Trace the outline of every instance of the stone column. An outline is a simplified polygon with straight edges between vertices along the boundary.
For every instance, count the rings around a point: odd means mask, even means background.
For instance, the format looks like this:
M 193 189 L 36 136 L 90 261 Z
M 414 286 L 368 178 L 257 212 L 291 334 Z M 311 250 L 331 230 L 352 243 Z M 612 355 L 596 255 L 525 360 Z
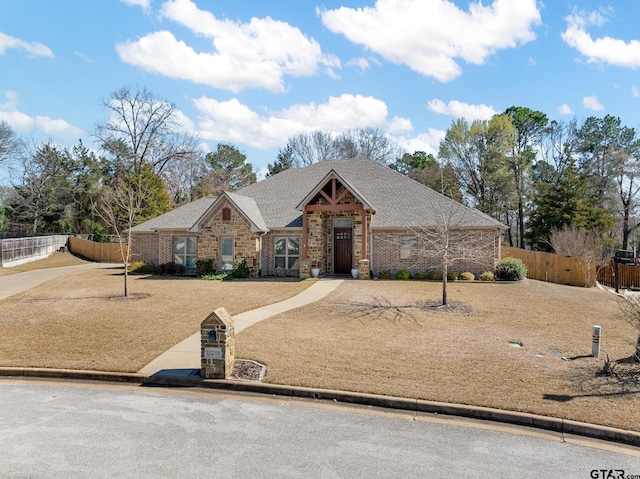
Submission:
M 358 261 L 359 277 L 359 279 L 370 279 L 370 263 L 368 259 L 362 259 Z
M 306 259 L 301 259 L 299 262 L 299 278 L 302 279 L 306 279 L 310 277 L 311 275 L 311 259 L 309 258 L 304 258 Z
M 232 375 L 234 366 L 235 344 L 233 320 L 225 308 L 219 308 L 209 315 L 201 324 L 201 377 L 207 379 L 227 379 Z

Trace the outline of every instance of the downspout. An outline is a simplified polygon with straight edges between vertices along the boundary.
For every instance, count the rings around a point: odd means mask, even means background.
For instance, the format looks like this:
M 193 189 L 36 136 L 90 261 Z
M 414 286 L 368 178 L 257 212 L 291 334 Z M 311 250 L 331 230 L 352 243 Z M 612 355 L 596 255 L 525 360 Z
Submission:
M 261 233 L 258 237 L 259 241 L 259 264 L 258 266 L 259 276 L 261 276 L 263 272 L 262 268 L 263 258 L 263 237 L 269 232 L 267 231 Z

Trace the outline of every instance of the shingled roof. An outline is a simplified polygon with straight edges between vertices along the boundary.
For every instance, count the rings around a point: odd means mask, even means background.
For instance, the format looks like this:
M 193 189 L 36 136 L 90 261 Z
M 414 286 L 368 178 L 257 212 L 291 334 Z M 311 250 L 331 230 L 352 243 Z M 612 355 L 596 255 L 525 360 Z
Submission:
M 291 168 L 235 192 L 236 203 L 242 203 L 238 196 L 252 198 L 267 228 L 302 227 L 301 211 L 295 209 L 319 183 L 333 171 L 337 176 L 345 179 L 370 205 L 375 212 L 370 223 L 371 228 L 428 227 L 440 224 L 441 220 L 438 212 L 455 209 L 457 215 L 456 226 L 487 229 L 503 229 L 504 225 L 476 209 L 465 207 L 425 186 L 381 164 L 364 159 L 322 161 L 304 168 Z M 135 227 L 134 232 L 181 228 L 190 229 L 214 202 L 216 198 L 202 198 Z

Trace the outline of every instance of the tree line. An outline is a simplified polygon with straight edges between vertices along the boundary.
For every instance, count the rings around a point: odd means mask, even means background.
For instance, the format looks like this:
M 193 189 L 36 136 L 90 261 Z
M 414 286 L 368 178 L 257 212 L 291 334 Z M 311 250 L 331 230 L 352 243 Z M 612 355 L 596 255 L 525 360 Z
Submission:
M 368 158 L 386 165 L 466 205 L 477 208 L 506 225 L 505 241 L 508 245 L 551 252 L 554 232 L 573 227 L 605 244 L 628 249 L 640 225 L 636 213 L 640 183 L 640 141 L 635 129 L 622 125 L 621 120 L 611 115 L 564 122 L 549 119 L 543 112 L 514 106 L 488 120 L 454 119 L 441 142 L 436 156 L 418 150 L 408 154 L 378 128 L 361 128 L 337 135 L 321 130 L 291 136 L 268 167 L 267 176 L 327 159 Z M 233 144 L 221 143 L 206 154 L 195 136 L 185 132 L 175 105 L 158 97 L 145 88 L 132 89 L 124 87 L 102 102 L 107 118 L 91 132 L 98 149 L 90 149 L 81 142 L 68 149 L 52 141 L 29 145 L 4 122 L 0 122 L 0 166 L 12 172 L 10 185 L 0 189 L 0 231 L 15 230 L 31 233 L 71 233 L 92 234 L 97 238 L 115 233 L 114 216 L 105 214 L 107 210 L 123 213 L 123 205 L 116 206 L 114 192 L 127 190 L 137 196 L 130 224 L 137 224 L 200 197 L 236 190 L 257 181 L 256 169 Z

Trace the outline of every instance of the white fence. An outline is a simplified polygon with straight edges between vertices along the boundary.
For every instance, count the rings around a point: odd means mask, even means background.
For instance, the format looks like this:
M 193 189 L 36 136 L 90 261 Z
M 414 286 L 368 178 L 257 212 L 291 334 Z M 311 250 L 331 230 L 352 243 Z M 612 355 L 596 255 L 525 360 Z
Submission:
M 22 238 L 4 239 L 0 241 L 1 248 L 0 265 L 4 267 L 9 267 L 14 266 L 43 258 L 60 249 L 67 246 L 68 235 L 54 235 L 50 236 L 26 237 Z

